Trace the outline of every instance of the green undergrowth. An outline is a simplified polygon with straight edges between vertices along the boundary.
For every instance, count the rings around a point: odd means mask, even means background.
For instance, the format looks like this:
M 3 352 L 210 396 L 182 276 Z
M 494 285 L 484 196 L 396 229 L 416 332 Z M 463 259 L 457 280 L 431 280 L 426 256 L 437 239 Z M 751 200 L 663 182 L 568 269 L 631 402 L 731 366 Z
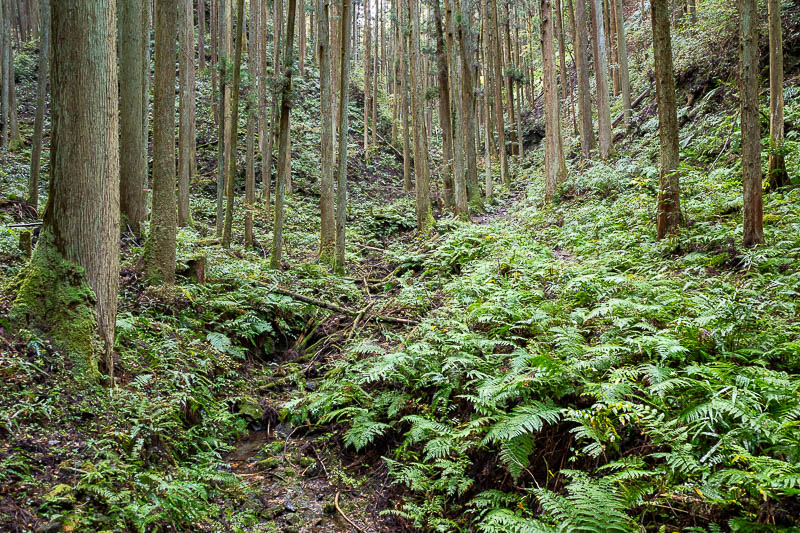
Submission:
M 688 222 L 678 235 L 656 243 L 654 221 L 657 180 L 657 121 L 621 149 L 615 161 L 572 168 L 554 206 L 542 206 L 541 174 L 528 171 L 535 185 L 510 217 L 494 219 L 484 226 L 445 220 L 424 254 L 406 257 L 421 273 L 419 281 L 404 288 L 405 298 L 442 298 L 417 329 L 393 343 L 363 338 L 330 367 L 327 378 L 315 392 L 297 397 L 285 407 L 298 423 L 337 424 L 345 444 L 358 452 L 377 448 L 406 497 L 387 513 L 422 531 L 534 532 L 539 531 L 796 531 L 800 501 L 800 331 L 797 304 L 800 285 L 800 190 L 796 186 L 765 195 L 765 247 L 741 249 L 741 175 L 736 113 L 715 108 L 711 97 L 679 112 L 694 118 L 681 130 L 683 207 Z M 787 153 L 791 175 L 798 176 L 797 135 L 789 133 Z M 796 88 L 788 88 L 788 114 L 800 111 Z M 542 152 L 535 152 L 532 168 L 540 168 Z
M 285 272 L 269 269 L 271 226 L 263 201 L 255 208 L 255 247 L 249 251 L 242 246 L 244 221 L 243 176 L 238 176 L 233 249 L 222 250 L 215 235 L 215 132 L 211 126 L 209 79 L 199 78 L 198 137 L 199 176 L 191 191 L 195 227 L 178 230 L 178 279 L 174 288 L 146 287 L 141 272 L 142 241 L 122 236 L 121 284 L 115 353 L 116 388 L 104 388 L 79 378 L 83 373 L 55 344 L 28 331 L 15 331 L 6 316 L 17 290 L 10 285 L 27 263 L 18 248 L 19 231 L 6 225 L 31 220 L 19 206 L 26 195 L 27 153 L 13 155 L 0 169 L 0 322 L 0 430 L 0 530 L 143 531 L 275 531 L 273 520 L 247 482 L 233 472 L 226 455 L 252 430 L 275 426 L 277 411 L 290 390 L 305 388 L 308 378 L 303 371 L 322 337 L 336 332 L 321 327 L 332 313 L 276 292 L 277 287 L 358 309 L 365 294 L 354 281 L 373 275 L 383 277 L 390 265 L 381 260 L 362 269 L 366 247 L 404 250 L 403 240 L 415 226 L 413 202 L 401 193 L 397 156 L 387 149 L 375 150 L 367 166 L 359 161 L 351 171 L 346 279 L 333 275 L 328 267 L 318 261 L 319 221 L 318 79 L 312 70 L 306 79 L 297 80 L 293 118 L 293 191 L 287 198 L 285 233 Z M 351 151 L 356 152 L 360 137 L 357 105 L 351 106 Z M 205 284 L 190 279 L 189 265 L 205 260 Z M 244 119 L 242 115 L 240 164 L 244 164 Z M 85 332 L 74 328 L 68 333 L 86 340 Z

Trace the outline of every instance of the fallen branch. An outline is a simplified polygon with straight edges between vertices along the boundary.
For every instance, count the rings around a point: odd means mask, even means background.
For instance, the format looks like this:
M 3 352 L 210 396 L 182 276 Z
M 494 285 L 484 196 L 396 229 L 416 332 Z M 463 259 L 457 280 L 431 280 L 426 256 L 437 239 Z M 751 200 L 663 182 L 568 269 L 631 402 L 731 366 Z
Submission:
M 357 311 L 340 306 L 331 302 L 327 302 L 319 299 L 307 296 L 279 287 L 273 287 L 273 291 L 305 303 L 333 311 L 339 313 L 359 317 L 366 311 L 366 309 Z M 388 316 L 373 316 L 368 319 L 381 322 L 415 326 L 419 323 L 413 320 Z
M 339 497 L 340 493 L 338 491 L 335 496 L 334 503 L 335 507 L 342 517 L 354 528 L 358 531 L 362 533 L 365 531 L 354 523 L 343 511 L 339 505 Z
M 15 224 L 9 225 L 6 227 L 11 228 L 29 228 L 41 226 L 44 223 L 40 221 L 38 222 L 29 223 Z
M 376 132 L 375 132 L 378 138 L 382 141 L 383 141 L 385 146 L 388 146 L 394 150 L 398 155 L 402 157 L 403 155 L 391 142 L 387 142 L 381 135 Z
M 650 92 L 652 88 L 649 86 L 632 102 L 631 107 L 632 109 L 636 107 Z M 612 128 L 617 126 L 624 118 L 624 112 L 614 119 L 612 124 Z
M 305 303 L 330 310 L 339 313 L 353 315 L 357 315 L 358 312 L 340 306 L 336 304 L 310 297 L 284 289 L 280 287 L 276 287 L 271 290 L 278 293 L 292 298 Z

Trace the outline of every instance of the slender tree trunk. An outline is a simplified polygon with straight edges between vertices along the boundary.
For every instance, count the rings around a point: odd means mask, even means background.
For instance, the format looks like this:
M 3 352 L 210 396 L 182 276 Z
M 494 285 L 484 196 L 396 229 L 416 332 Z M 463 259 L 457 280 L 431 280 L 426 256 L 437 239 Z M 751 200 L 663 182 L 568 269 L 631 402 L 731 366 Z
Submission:
M 424 83 L 422 67 L 422 52 L 420 46 L 420 18 L 418 8 L 418 0 L 403 0 L 407 3 L 408 11 L 408 20 L 411 26 L 410 53 L 411 84 L 412 90 L 412 104 L 414 124 L 414 157 L 417 227 L 418 231 L 424 233 L 428 231 L 434 222 L 431 212 L 430 189 L 430 179 L 427 158 L 428 149 L 424 113 Z
M 269 108 L 267 102 L 267 87 L 268 83 L 267 70 L 267 21 L 269 17 L 266 0 L 261 0 L 261 12 L 259 28 L 259 58 L 258 62 L 260 67 L 258 78 L 259 104 L 259 138 L 261 157 L 261 175 L 262 197 L 266 212 L 266 219 L 270 219 L 271 200 L 270 195 L 271 168 L 267 164 L 271 150 L 271 142 L 272 136 L 269 118 Z
M 178 8 L 179 32 L 178 36 L 179 82 L 179 137 L 178 160 L 178 225 L 183 227 L 193 225 L 190 206 L 190 184 L 192 173 L 195 138 L 194 122 L 195 88 L 194 41 L 193 0 L 180 0 Z
M 269 206 L 269 190 L 270 180 L 272 173 L 273 151 L 275 141 L 279 134 L 279 118 L 280 108 L 279 89 L 282 83 L 282 78 L 281 57 L 280 49 L 282 41 L 283 23 L 284 19 L 283 14 L 283 0 L 274 0 L 273 25 L 273 92 L 270 119 L 270 133 L 267 141 L 266 158 L 264 163 L 268 177 L 265 183 L 265 200 Z M 276 178 L 280 174 L 280 170 L 276 169 Z M 276 192 L 277 190 L 277 180 L 276 182 Z
M 474 205 L 479 205 L 481 201 L 480 190 L 478 183 L 477 158 L 475 144 L 475 97 L 473 85 L 473 76 L 472 67 L 473 61 L 472 36 L 470 14 L 472 10 L 471 0 L 452 0 L 458 8 L 457 23 L 458 48 L 461 58 L 461 98 L 463 109 L 462 113 L 464 141 L 466 181 L 469 201 Z M 520 121 L 517 121 L 518 131 L 520 127 Z
M 607 57 L 603 9 L 602 0 L 590 0 L 593 21 L 592 30 L 594 46 L 595 72 L 597 91 L 598 125 L 599 150 L 601 159 L 606 160 L 611 156 L 612 149 L 611 144 L 611 127 Z
M 609 76 L 612 86 L 611 95 L 616 96 L 620 95 L 620 85 L 619 66 L 616 42 L 617 29 L 616 24 L 616 17 L 614 13 L 616 7 L 615 0 L 603 0 L 604 24 L 606 40 L 607 60 L 609 64 Z
M 345 230 L 347 211 L 347 153 L 348 131 L 348 112 L 350 64 L 351 49 L 349 32 L 351 13 L 351 5 L 350 0 L 341 0 L 341 22 L 339 59 L 338 63 L 340 68 L 339 105 L 338 116 L 339 122 L 336 210 L 336 243 L 334 267 L 338 273 L 343 273 L 345 268 Z
M 545 119 L 545 198 L 548 203 L 554 196 L 557 184 L 566 180 L 566 166 L 564 160 L 560 121 L 560 108 L 555 70 L 554 25 L 551 0 L 541 0 L 541 42 L 542 46 Z
M 614 10 L 616 21 L 618 58 L 620 85 L 622 96 L 623 110 L 626 129 L 630 126 L 631 112 L 631 92 L 626 37 L 624 26 L 624 16 L 622 0 L 610 0 L 614 5 Z
M 372 145 L 377 147 L 378 141 L 377 135 L 378 123 L 378 100 L 379 78 L 380 66 L 379 43 L 379 19 L 380 17 L 379 12 L 376 12 L 374 32 L 374 49 L 372 93 L 371 99 Z M 380 4 L 380 0 L 378 0 L 378 11 Z
M 334 169 L 332 103 L 330 65 L 329 12 L 329 0 L 317 0 L 317 31 L 316 44 L 320 75 L 320 106 L 322 126 L 321 133 L 321 195 L 320 200 L 321 222 L 320 259 L 324 262 L 332 265 L 335 251 L 336 229 L 334 206 Z
M 763 225 L 761 153 L 761 138 L 758 91 L 759 87 L 758 76 L 758 0 L 739 0 L 740 30 L 740 82 L 742 153 L 744 220 L 743 243 L 746 248 L 764 243 Z
M 245 225 L 244 246 L 249 249 L 253 247 L 254 240 L 253 221 L 255 206 L 255 134 L 258 102 L 257 97 L 257 88 L 252 81 L 248 86 L 247 107 L 247 123 L 245 189 Z M 250 0 L 250 13 L 248 29 L 249 36 L 248 41 L 248 73 L 251 80 L 255 80 L 259 76 L 258 53 L 259 40 L 258 33 L 261 0 Z
M 298 64 L 299 72 L 301 77 L 305 77 L 305 61 L 307 41 L 306 40 L 306 21 L 305 0 L 300 0 L 300 5 L 297 10 L 298 14 Z
M 659 116 L 660 160 L 660 179 L 658 201 L 657 238 L 661 239 L 667 235 L 676 233 L 682 219 L 680 202 L 678 129 L 675 84 L 673 71 L 668 0 L 651 0 L 651 11 L 653 34 L 654 65 Z
M 153 126 L 153 184 L 150 232 L 145 247 L 145 260 L 146 276 L 151 284 L 173 284 L 175 280 L 177 223 L 175 135 L 175 98 L 176 50 L 178 6 L 174 0 L 157 0 L 156 7 L 155 72 Z
M 568 0 L 570 9 L 574 14 L 575 26 L 572 38 L 575 48 L 575 68 L 578 80 L 578 119 L 581 143 L 581 149 L 584 159 L 588 159 L 591 152 L 594 148 L 594 130 L 592 124 L 592 101 L 589 86 L 589 61 L 588 30 L 586 24 L 586 7 L 583 0 L 576 0 L 574 11 L 572 7 L 573 0 Z
M 210 60 L 213 66 L 211 69 L 212 95 L 212 112 L 215 124 L 219 127 L 220 120 L 217 95 L 220 62 L 219 59 L 219 38 L 218 34 L 220 26 L 218 3 L 220 0 L 210 0 L 210 19 L 209 23 L 210 27 Z
M 224 228 L 225 188 L 227 153 L 226 141 L 227 124 L 229 117 L 226 111 L 226 106 L 228 59 L 228 50 L 225 43 L 231 21 L 228 15 L 227 3 L 233 0 L 220 0 L 216 10 L 218 16 L 219 28 L 217 34 L 217 46 L 218 68 L 219 88 L 217 108 L 218 125 L 217 140 L 217 162 L 216 233 L 217 237 L 222 237 Z
M 291 97 L 293 70 L 293 51 L 297 0 L 288 0 L 287 20 L 287 29 L 285 38 L 284 71 L 285 76 L 282 80 L 280 94 L 281 102 L 279 128 L 278 169 L 276 184 L 274 215 L 273 247 L 271 261 L 272 268 L 278 269 L 281 265 L 283 242 L 283 231 L 285 196 L 287 178 L 286 173 L 287 161 L 290 157 L 289 148 Z
M 560 88 L 561 90 L 561 101 L 566 102 L 568 97 L 568 74 L 566 64 L 566 49 L 561 4 L 561 0 L 555 0 L 553 8 L 555 13 L 554 26 L 556 38 L 558 42 L 559 52 Z
M 107 0 L 59 0 L 52 4 L 52 38 L 54 43 L 51 72 L 53 113 L 50 192 L 39 240 L 31 260 L 25 269 L 10 315 L 13 323 L 46 333 L 80 363 L 78 369 L 91 376 L 97 376 L 97 358 L 102 357 L 108 374 L 113 378 L 113 352 L 119 278 L 119 160 L 116 35 L 117 27 L 115 2 Z
M 372 60 L 371 37 L 372 30 L 370 21 L 371 19 L 370 7 L 371 1 L 364 1 L 364 21 L 363 30 L 364 52 L 363 72 L 364 74 L 364 110 L 363 133 L 363 146 L 366 160 L 369 161 L 369 149 L 370 141 L 369 124 L 371 115 L 372 83 Z
M 436 48 L 438 84 L 439 88 L 439 118 L 442 131 L 442 151 L 443 155 L 442 176 L 445 205 L 449 207 L 454 207 L 454 190 L 452 160 L 453 156 L 453 123 L 451 114 L 450 85 L 448 62 L 443 30 L 440 4 L 437 0 L 433 5 L 436 36 Z
M 503 7 L 504 21 L 500 21 L 499 31 L 501 32 L 502 46 L 502 50 L 501 63 L 504 68 L 504 78 L 506 94 L 506 107 L 508 115 L 511 132 L 511 153 L 514 154 L 515 150 L 514 141 L 515 141 L 517 129 L 516 124 L 516 113 L 514 103 L 514 99 L 513 86 L 514 82 L 513 73 L 514 67 L 511 56 L 510 17 L 509 10 L 507 2 L 503 2 Z
M 411 146 L 410 139 L 410 118 L 409 114 L 410 100 L 410 66 L 408 47 L 408 37 L 407 22 L 405 12 L 405 2 L 408 0 L 397 0 L 398 10 L 402 10 L 402 15 L 397 18 L 402 21 L 402 32 L 400 37 L 402 61 L 402 80 L 401 113 L 403 144 L 404 192 L 411 192 L 413 189 L 412 172 L 411 168 L 412 164 Z
M 150 145 L 150 132 L 149 127 L 151 123 L 150 103 L 151 99 L 152 72 L 151 67 L 153 55 L 151 51 L 151 42 L 154 35 L 153 28 L 154 22 L 153 11 L 154 9 L 153 0 L 143 0 L 142 26 L 142 38 L 144 45 L 144 60 L 142 63 L 142 111 L 141 113 L 143 134 L 142 139 L 143 144 L 142 149 L 145 159 L 144 163 L 145 171 L 145 187 L 147 186 L 150 168 L 148 161 L 148 156 Z M 145 207 L 145 217 L 147 217 L 147 212 Z M 147 199 L 145 196 L 145 204 Z
M 147 164 L 145 119 L 146 107 L 144 88 L 144 64 L 146 57 L 144 38 L 144 8 L 142 0 L 120 0 L 120 7 L 120 46 L 119 76 L 120 92 L 120 165 L 121 169 L 120 192 L 120 203 L 123 227 L 128 228 L 137 236 L 141 235 L 146 217 L 146 200 L 144 191 L 147 181 Z
M 784 74 L 781 17 L 781 0 L 768 0 L 770 63 L 770 128 L 769 185 L 770 189 L 791 185 L 786 168 L 784 152 L 784 100 L 783 96 Z
M 522 82 L 517 80 L 515 84 L 517 89 L 516 100 L 517 109 L 516 116 L 516 127 L 517 133 L 516 138 L 518 146 L 518 153 L 520 160 L 524 155 L 524 144 L 522 118 Z M 519 23 L 517 15 L 517 8 L 515 3 L 514 13 L 515 25 L 515 72 L 521 72 L 522 67 L 519 49 L 520 45 L 519 32 Z
M 505 140 L 505 130 L 503 114 L 503 106 L 501 85 L 503 80 L 502 71 L 502 59 L 501 44 L 498 27 L 498 17 L 497 0 L 485 0 L 491 2 L 492 32 L 492 40 L 494 47 L 494 53 L 490 54 L 493 71 L 494 85 L 495 117 L 498 136 L 498 145 L 501 167 L 501 179 L 508 187 L 511 183 L 508 166 L 506 145 Z
M 222 242 L 223 248 L 229 248 L 232 240 L 233 209 L 234 205 L 235 187 L 237 164 L 237 149 L 239 106 L 241 74 L 241 65 L 243 46 L 245 20 L 244 15 L 244 0 L 237 0 L 237 24 L 235 38 L 233 72 L 233 81 L 230 116 L 232 121 L 229 130 L 229 136 L 226 144 L 228 157 L 227 164 L 228 173 L 226 187 L 226 198 L 225 221 Z
M 491 69 L 489 64 L 490 58 L 490 32 L 488 28 L 487 2 L 485 0 L 480 3 L 482 27 L 483 78 L 484 129 L 485 190 L 485 194 L 487 201 L 493 199 L 493 183 L 491 158 L 492 152 L 492 141 L 493 133 L 490 101 Z
M 205 36 L 205 9 L 204 0 L 197 0 L 197 22 L 198 30 L 197 53 L 199 65 L 199 70 L 201 73 L 205 71 L 206 67 Z
M 453 0 L 446 0 L 445 15 L 447 30 L 446 55 L 449 66 L 452 83 L 449 88 L 452 92 L 452 100 L 461 103 L 452 110 L 450 127 L 453 140 L 451 148 L 452 160 L 452 181 L 454 200 L 454 213 L 466 217 L 468 213 L 468 201 L 466 181 L 464 113 L 466 105 L 460 102 L 462 94 L 457 90 L 463 87 L 462 74 L 459 63 L 459 57 L 456 51 L 455 26 L 455 16 L 453 12 Z
M 9 131 L 9 73 L 7 57 L 8 50 L 11 46 L 10 20 L 10 15 L 7 7 L 4 1 L 0 0 L 0 37 L 0 70 L 2 73 L 2 86 L 0 89 L 0 121 L 2 121 L 2 130 L 0 130 L 0 151 L 4 152 L 8 151 Z
M 34 123 L 34 134 L 31 152 L 31 172 L 29 182 L 28 202 L 33 208 L 38 209 L 41 157 L 48 79 L 50 47 L 50 15 L 49 0 L 39 0 L 42 19 L 42 28 L 40 40 L 40 47 L 39 68 L 37 78 L 37 96 L 36 111 Z
M 8 149 L 13 152 L 18 151 L 22 144 L 19 126 L 16 98 L 16 85 L 14 69 L 14 52 L 13 47 L 9 45 L 6 49 L 6 69 L 8 73 L 8 114 L 9 128 L 8 133 L 9 137 L 8 144 Z M 22 35 L 21 31 L 16 34 Z M 18 20 L 18 28 L 20 27 Z M 19 46 L 21 49 L 21 42 Z

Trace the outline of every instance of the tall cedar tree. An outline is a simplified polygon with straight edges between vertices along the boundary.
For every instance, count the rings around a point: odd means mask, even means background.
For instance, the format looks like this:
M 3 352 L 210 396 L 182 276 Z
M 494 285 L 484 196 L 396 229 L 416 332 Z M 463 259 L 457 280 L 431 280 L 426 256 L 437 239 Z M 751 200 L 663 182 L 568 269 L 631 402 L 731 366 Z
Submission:
M 739 0 L 740 28 L 740 93 L 744 216 L 743 243 L 746 248 L 764 243 L 763 224 L 760 117 L 758 92 L 759 88 L 758 71 L 758 0 Z
M 331 68 L 329 27 L 330 0 L 317 0 L 317 35 L 316 44 L 319 67 L 320 85 L 320 106 L 322 126 L 321 133 L 321 168 L 320 191 L 321 230 L 320 247 L 320 257 L 324 262 L 332 264 L 335 250 L 336 233 L 334 207 L 334 165 L 333 142 L 333 120 L 332 113 Z
M 111 0 L 59 0 L 53 3 L 51 13 L 53 48 L 51 66 L 52 100 L 51 176 L 48 201 L 39 240 L 31 260 L 25 269 L 10 315 L 15 323 L 45 333 L 72 354 L 84 372 L 95 375 L 99 356 L 104 358 L 106 372 L 113 376 L 113 352 L 119 278 L 119 184 L 118 91 L 116 41 L 117 25 L 115 3 Z
M 178 154 L 178 224 L 183 227 L 193 225 L 190 207 L 190 182 L 194 174 L 196 157 L 195 142 L 196 135 L 195 126 L 195 115 L 196 83 L 195 72 L 193 0 L 179 0 L 178 11 L 178 28 L 179 88 L 179 131 Z
M 608 82 L 607 43 L 606 45 L 603 4 L 602 0 L 590 0 L 590 4 L 592 16 L 592 31 L 595 63 L 594 64 L 597 92 L 598 130 L 598 145 L 601 159 L 606 160 L 611 156 L 612 149 L 610 107 L 610 100 Z
M 351 46 L 350 31 L 351 5 L 350 0 L 341 0 L 340 15 L 339 50 L 337 63 L 339 67 L 339 85 L 338 89 L 339 97 L 339 103 L 337 116 L 339 122 L 338 147 L 336 213 L 336 241 L 334 267 L 337 272 L 343 273 L 345 265 L 345 229 L 347 209 L 347 158 L 348 124 L 349 86 Z
M 31 166 L 29 184 L 28 202 L 34 209 L 38 209 L 40 173 L 41 163 L 42 141 L 46 101 L 49 64 L 50 46 L 50 0 L 39 0 L 39 5 L 42 28 L 40 40 L 40 52 L 37 85 L 37 91 L 36 110 L 34 122 L 34 135 L 31 150 Z
M 768 0 L 770 76 L 770 138 L 771 144 L 769 158 L 769 185 L 771 189 L 790 185 L 790 180 L 786 168 L 784 152 L 784 101 L 783 94 L 784 74 L 781 11 L 781 0 Z
M 575 61 L 577 77 L 578 116 L 581 150 L 583 157 L 587 160 L 595 145 L 592 117 L 592 109 L 590 89 L 590 79 L 588 61 L 588 36 L 585 3 L 581 0 L 574 0 L 574 24 Z M 568 0 L 571 6 L 573 0 Z
M 560 108 L 555 69 L 554 28 L 552 4 L 550 0 L 541 0 L 541 39 L 543 63 L 543 72 L 545 119 L 545 197 L 548 202 L 552 200 L 557 184 L 566 180 L 566 167 L 564 158 L 560 119 Z
M 144 8 L 142 0 L 120 0 L 120 28 L 124 29 L 119 33 L 120 129 L 120 165 L 121 169 L 120 190 L 120 202 L 123 227 L 130 230 L 136 235 L 141 235 L 146 217 L 145 190 L 147 181 L 146 124 L 146 105 L 144 88 L 145 66 L 146 59 L 145 48 Z
M 235 46 L 233 70 L 233 78 L 232 97 L 230 103 L 231 108 L 228 114 L 232 123 L 232 127 L 228 128 L 228 140 L 226 144 L 227 167 L 225 219 L 222 242 L 223 248 L 229 248 L 232 240 L 233 211 L 234 203 L 236 170 L 239 106 L 241 74 L 241 64 L 243 45 L 245 18 L 244 20 L 244 0 L 237 0 Z
M 426 126 L 424 116 L 424 96 L 423 57 L 420 41 L 420 27 L 419 0 L 403 0 L 407 5 L 407 19 L 411 25 L 410 46 L 410 60 L 414 138 L 414 158 L 417 230 L 424 233 L 429 230 L 433 222 L 430 197 L 430 176 L 428 166 L 428 152 Z
M 150 231 L 145 247 L 145 260 L 146 276 L 151 284 L 171 284 L 175 282 L 177 219 L 175 133 L 175 85 L 176 77 L 177 3 L 173 0 L 156 0 L 155 68 L 153 119 L 153 183 Z
M 660 169 L 657 223 L 657 238 L 661 239 L 667 235 L 675 233 L 682 220 L 680 201 L 678 128 L 675 86 L 672 57 L 668 0 L 651 0 L 651 14 L 653 34 L 654 65 L 659 116 L 660 160 Z
M 282 81 L 280 91 L 280 109 L 279 132 L 278 160 L 276 184 L 274 214 L 273 249 L 271 259 L 271 267 L 277 269 L 281 265 L 283 242 L 283 229 L 286 185 L 288 177 L 286 173 L 288 168 L 287 162 L 290 157 L 289 148 L 289 121 L 291 109 L 291 97 L 293 73 L 293 49 L 296 13 L 296 0 L 289 0 L 286 19 L 287 25 L 284 59 L 285 63 L 283 71 L 285 75 Z

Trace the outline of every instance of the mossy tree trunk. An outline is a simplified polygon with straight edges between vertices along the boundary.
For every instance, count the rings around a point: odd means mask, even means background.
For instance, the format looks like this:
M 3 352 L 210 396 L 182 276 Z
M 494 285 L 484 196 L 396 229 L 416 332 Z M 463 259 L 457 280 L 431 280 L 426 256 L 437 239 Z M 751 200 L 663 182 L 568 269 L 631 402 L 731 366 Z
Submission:
M 771 189 L 789 185 L 790 181 L 786 167 L 784 152 L 784 100 L 783 96 L 784 72 L 781 13 L 781 0 L 768 0 L 770 76 L 770 143 L 769 166 L 769 185 Z
M 75 355 L 83 371 L 96 373 L 98 357 L 103 357 L 108 375 L 113 375 L 113 352 L 119 278 L 119 160 L 116 35 L 117 27 L 115 3 L 111 0 L 60 0 L 53 3 L 51 12 L 53 47 L 51 70 L 52 92 L 52 118 L 51 173 L 48 202 L 39 241 L 30 262 L 22 274 L 11 314 L 12 320 L 20 326 L 42 331 L 51 337 L 69 353 Z

